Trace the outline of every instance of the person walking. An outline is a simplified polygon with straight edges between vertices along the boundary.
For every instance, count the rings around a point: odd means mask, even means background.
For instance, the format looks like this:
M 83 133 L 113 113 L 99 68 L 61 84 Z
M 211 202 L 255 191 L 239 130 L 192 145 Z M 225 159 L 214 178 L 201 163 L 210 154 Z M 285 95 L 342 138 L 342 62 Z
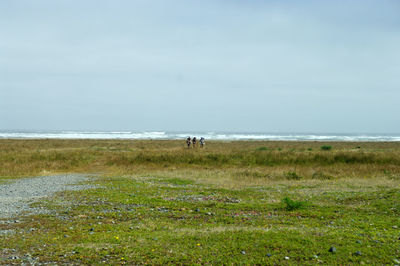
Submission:
M 193 137 L 192 141 L 193 147 L 194 149 L 196 146 L 197 141 L 196 137 Z
M 190 148 L 191 143 L 191 139 L 189 135 L 186 140 L 187 147 Z
M 205 140 L 202 136 L 200 139 L 200 147 L 203 148 L 205 144 Z

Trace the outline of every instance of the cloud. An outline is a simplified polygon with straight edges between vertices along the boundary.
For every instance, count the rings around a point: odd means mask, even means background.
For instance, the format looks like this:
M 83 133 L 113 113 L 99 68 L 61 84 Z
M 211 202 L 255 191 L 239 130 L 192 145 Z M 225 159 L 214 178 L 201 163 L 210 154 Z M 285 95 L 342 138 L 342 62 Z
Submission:
M 400 7 L 397 1 L 290 1 L 283 3 L 279 1 L 120 1 L 113 3 L 106 1 L 4 1 L 0 3 L 0 103 L 4 129 L 20 128 L 33 129 L 93 129 L 110 130 L 126 128 L 134 124 L 136 129 L 173 130 L 276 131 L 364 132 L 400 132 L 399 121 L 393 114 L 400 111 L 395 99 L 399 99 L 400 21 L 399 15 Z M 183 124 L 188 119 L 195 122 Z

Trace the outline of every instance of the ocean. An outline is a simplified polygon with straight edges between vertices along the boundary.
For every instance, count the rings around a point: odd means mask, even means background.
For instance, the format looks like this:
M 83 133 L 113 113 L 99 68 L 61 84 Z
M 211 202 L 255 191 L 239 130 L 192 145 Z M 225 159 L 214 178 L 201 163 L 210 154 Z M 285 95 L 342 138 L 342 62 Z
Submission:
M 284 133 L 244 133 L 204 132 L 174 132 L 152 131 L 145 131 L 141 132 L 137 131 L 0 131 L 0 138 L 5 139 L 92 139 L 127 139 L 138 140 L 142 139 L 167 140 L 186 139 L 187 136 L 195 136 L 198 138 L 203 137 L 207 140 L 221 140 L 225 141 L 244 140 L 259 140 L 282 141 L 372 141 L 381 142 L 386 141 L 391 142 L 396 141 L 400 141 L 400 134 L 324 134 Z

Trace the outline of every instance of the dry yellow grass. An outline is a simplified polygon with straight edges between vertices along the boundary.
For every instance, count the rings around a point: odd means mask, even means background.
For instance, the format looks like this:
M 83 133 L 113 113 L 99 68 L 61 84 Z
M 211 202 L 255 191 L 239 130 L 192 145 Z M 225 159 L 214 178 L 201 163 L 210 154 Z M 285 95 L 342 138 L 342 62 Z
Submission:
M 63 172 L 102 173 L 109 175 L 121 175 L 146 176 L 188 179 L 228 188 L 237 188 L 287 182 L 291 182 L 296 178 L 300 182 L 318 182 L 323 179 L 326 184 L 331 180 L 341 179 L 344 185 L 349 180 L 355 180 L 359 183 L 366 178 L 374 180 L 378 187 L 379 182 L 390 183 L 400 179 L 400 142 L 364 142 L 360 143 L 344 142 L 302 142 L 246 141 L 225 142 L 209 141 L 205 149 L 186 149 L 184 141 L 164 140 L 52 140 L 10 140 L 2 139 L 0 143 L 0 177 L 4 178 L 43 175 Z M 325 144 L 332 146 L 331 151 L 322 151 L 321 146 Z

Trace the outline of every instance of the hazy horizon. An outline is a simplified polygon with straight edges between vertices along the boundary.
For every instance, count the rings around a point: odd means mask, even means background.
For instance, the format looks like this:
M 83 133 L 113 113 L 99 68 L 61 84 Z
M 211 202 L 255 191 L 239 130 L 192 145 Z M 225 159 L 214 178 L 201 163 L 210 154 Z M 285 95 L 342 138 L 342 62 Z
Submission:
M 198 137 L 203 137 L 207 140 L 232 141 L 243 140 L 286 141 L 325 141 L 364 142 L 400 142 L 400 134 L 331 134 L 277 133 L 231 132 L 141 132 L 123 131 L 113 132 L 71 131 L 46 131 L 24 132 L 6 132 L 0 131 L 0 139 L 96 139 L 133 140 L 186 140 L 187 136 Z
M 67 129 L 63 130 L 43 129 L 37 129 L 33 130 L 29 129 L 0 129 L 0 133 L 41 133 L 45 134 L 74 133 L 94 134 L 99 133 L 112 134 L 119 133 L 123 134 L 142 133 L 155 133 L 178 134 L 244 134 L 242 135 L 249 134 L 260 135 L 264 134 L 268 135 L 268 134 L 280 136 L 289 135 L 304 135 L 327 136 L 364 136 L 400 136 L 400 132 L 388 132 L 390 133 L 382 132 L 369 133 L 361 132 L 305 132 L 307 131 L 299 132 L 290 132 L 268 131 L 210 131 L 205 130 L 201 131 L 200 130 L 194 131 L 185 130 L 179 131 L 148 130 L 132 130 L 128 129 L 114 130 L 75 130 Z
M 95 1 L 6 0 L 0 2 L 0 130 L 145 131 L 188 132 L 232 132 L 390 134 L 400 133 L 400 103 L 400 5 L 396 0 L 376 1 L 231 1 L 216 0 L 212 1 Z

